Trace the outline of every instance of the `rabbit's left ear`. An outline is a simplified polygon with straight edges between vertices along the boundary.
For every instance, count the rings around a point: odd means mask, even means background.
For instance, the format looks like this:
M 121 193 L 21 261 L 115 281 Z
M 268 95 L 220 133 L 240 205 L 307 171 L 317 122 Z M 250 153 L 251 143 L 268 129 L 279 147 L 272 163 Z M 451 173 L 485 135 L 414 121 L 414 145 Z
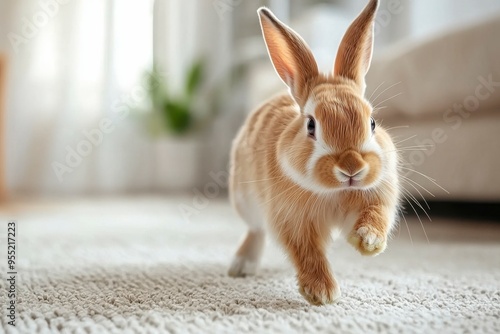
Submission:
M 379 4 L 379 0 L 371 0 L 363 11 L 349 27 L 340 45 L 334 67 L 334 75 L 338 75 L 355 81 L 361 94 L 363 95 L 366 87 L 365 80 L 365 76 L 369 69 L 371 63 L 373 51 L 374 27 L 376 12 Z

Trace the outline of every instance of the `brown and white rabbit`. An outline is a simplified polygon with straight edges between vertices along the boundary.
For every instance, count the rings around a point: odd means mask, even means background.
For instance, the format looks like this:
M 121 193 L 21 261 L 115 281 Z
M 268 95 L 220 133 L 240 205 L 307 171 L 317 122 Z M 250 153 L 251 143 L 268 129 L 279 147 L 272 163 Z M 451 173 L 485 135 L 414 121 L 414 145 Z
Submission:
M 258 12 L 265 42 L 276 72 L 289 88 L 289 94 L 278 96 L 268 101 L 249 116 L 233 143 L 231 160 L 230 195 L 232 203 L 249 228 L 247 235 L 237 252 L 229 270 L 229 276 L 238 277 L 254 274 L 262 254 L 264 243 L 266 222 L 289 256 L 296 269 L 300 293 L 312 304 L 332 303 L 340 297 L 339 287 L 332 273 L 325 253 L 332 231 L 344 232 L 349 242 L 363 255 L 377 255 L 385 250 L 388 236 L 395 224 L 399 195 L 396 148 L 387 132 L 376 124 L 372 116 L 373 108 L 364 97 L 365 79 L 372 58 L 374 21 L 379 0 L 371 0 L 359 17 L 352 23 L 341 42 L 332 74 L 319 73 L 316 62 L 308 46 L 294 31 L 281 22 L 266 8 L 260 8 Z

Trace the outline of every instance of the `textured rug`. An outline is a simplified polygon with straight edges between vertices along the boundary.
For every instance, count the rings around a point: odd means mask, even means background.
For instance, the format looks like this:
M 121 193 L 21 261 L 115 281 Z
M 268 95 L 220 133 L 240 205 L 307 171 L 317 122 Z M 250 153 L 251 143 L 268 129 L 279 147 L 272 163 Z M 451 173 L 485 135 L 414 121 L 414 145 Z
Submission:
M 18 301 L 16 328 L 8 326 L 4 315 L 1 324 L 8 333 L 41 333 L 58 332 L 93 333 L 103 332 L 240 333 L 293 332 L 370 333 L 500 333 L 500 227 L 493 225 L 470 224 L 447 221 L 424 222 L 429 240 L 425 238 L 420 223 L 412 219 L 408 222 L 412 240 L 404 223 L 398 230 L 385 253 L 375 258 L 362 257 L 344 241 L 331 245 L 330 258 L 344 297 L 337 304 L 321 307 L 309 306 L 298 293 L 293 271 L 279 248 L 269 240 L 259 275 L 243 279 L 231 279 L 226 274 L 228 265 L 245 228 L 224 200 L 213 200 L 203 209 L 194 213 L 189 221 L 182 219 L 178 203 L 192 205 L 192 198 L 138 198 L 117 201 L 99 200 L 52 203 L 12 207 L 1 215 L 2 221 L 15 216 L 18 220 Z M 1 272 L 3 278 L 6 271 L 5 250 L 5 233 L 2 229 Z M 5 305 L 6 284 L 2 278 L 1 287 L 2 311 Z

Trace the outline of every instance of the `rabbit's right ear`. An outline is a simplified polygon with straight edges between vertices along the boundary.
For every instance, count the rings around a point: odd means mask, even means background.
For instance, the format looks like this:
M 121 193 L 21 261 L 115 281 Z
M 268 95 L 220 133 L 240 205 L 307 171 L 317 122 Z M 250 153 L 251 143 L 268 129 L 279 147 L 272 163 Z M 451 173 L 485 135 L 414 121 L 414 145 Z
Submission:
M 291 94 L 299 105 L 303 107 L 307 100 L 309 93 L 308 81 L 318 75 L 318 66 L 310 49 L 300 36 L 287 26 L 276 18 L 268 8 L 262 7 L 258 10 L 263 34 L 270 57 L 275 68 L 278 74 L 283 81 L 290 89 Z

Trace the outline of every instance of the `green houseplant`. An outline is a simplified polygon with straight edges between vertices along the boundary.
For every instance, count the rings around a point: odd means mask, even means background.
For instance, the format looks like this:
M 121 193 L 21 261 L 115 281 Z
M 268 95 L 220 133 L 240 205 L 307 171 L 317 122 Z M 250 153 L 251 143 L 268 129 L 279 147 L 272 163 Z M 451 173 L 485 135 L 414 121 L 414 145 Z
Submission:
M 206 73 L 204 60 L 200 59 L 191 64 L 186 71 L 181 89 L 175 91 L 169 87 L 156 66 L 147 74 L 149 98 L 150 102 L 149 112 L 145 113 L 148 131 L 154 139 L 154 172 L 155 186 L 160 190 L 186 190 L 198 185 L 200 178 L 200 169 L 202 154 L 207 145 L 203 138 L 204 133 L 218 108 L 220 98 L 219 89 L 206 84 Z
M 164 80 L 159 80 L 161 77 L 156 66 L 154 66 L 152 71 L 147 73 L 148 79 L 150 97 L 152 108 L 149 120 L 149 129 L 154 136 L 165 134 L 169 134 L 175 136 L 185 136 L 195 131 L 199 124 L 201 116 L 197 111 L 197 104 L 199 97 L 199 93 L 204 77 L 204 64 L 202 60 L 197 60 L 189 67 L 185 77 L 185 82 L 181 92 L 177 94 L 170 92 Z
M 155 184 L 161 189 L 175 190 L 180 189 L 185 190 L 198 185 L 202 168 L 202 153 L 209 151 L 209 144 L 205 138 L 208 129 L 210 129 L 218 111 L 224 109 L 223 106 L 243 71 L 243 67 L 239 66 L 233 67 L 216 82 L 208 82 L 205 63 L 203 59 L 199 59 L 191 64 L 186 71 L 181 89 L 176 93 L 167 85 L 159 70 L 154 66 L 152 70 L 147 73 L 149 98 L 149 112 L 144 113 L 148 131 L 155 141 Z

